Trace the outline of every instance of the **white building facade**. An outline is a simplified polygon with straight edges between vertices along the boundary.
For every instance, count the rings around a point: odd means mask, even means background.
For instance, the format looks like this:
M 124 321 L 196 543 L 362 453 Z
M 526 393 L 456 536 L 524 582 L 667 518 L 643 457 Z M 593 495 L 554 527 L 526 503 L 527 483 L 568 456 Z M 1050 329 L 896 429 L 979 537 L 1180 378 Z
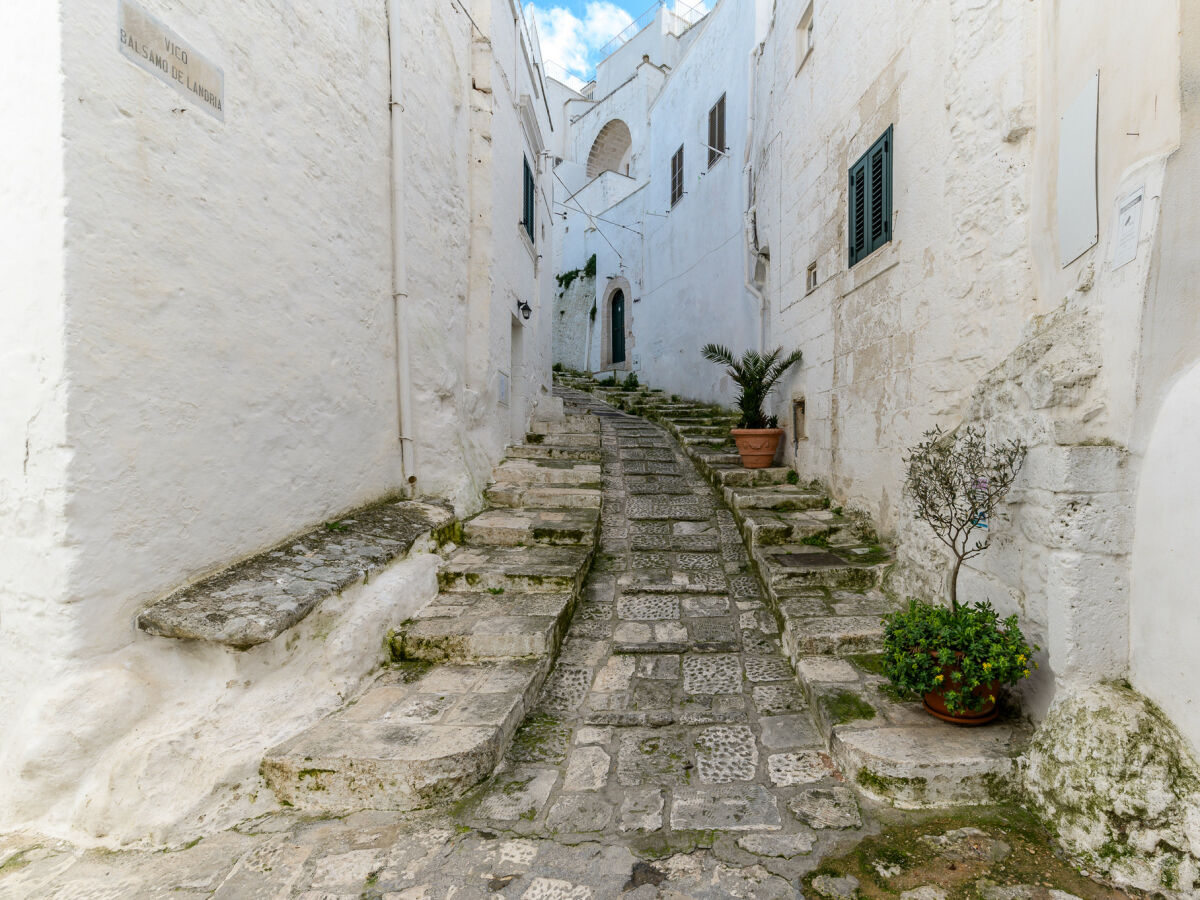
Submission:
M 487 474 L 549 390 L 552 237 L 548 148 L 556 138 L 537 42 L 513 0 L 350 2 L 315 7 L 219 0 L 60 1 L 4 7 L 0 256 L 7 323 L 0 340 L 5 374 L 0 416 L 0 712 L 1 828 L 35 827 L 46 833 L 120 842 L 168 840 L 182 821 L 216 827 L 254 807 L 245 790 L 265 747 L 339 705 L 377 662 L 387 620 L 412 614 L 437 591 L 432 558 L 410 560 L 359 604 L 349 604 L 309 640 L 241 652 L 150 637 L 132 626 L 139 609 L 174 589 L 373 501 L 398 496 L 448 498 L 462 514 L 478 509 Z
M 578 302 L 598 304 L 590 344 L 605 347 L 605 303 L 616 283 L 634 293 L 627 367 L 648 384 L 695 399 L 731 400 L 730 388 L 697 352 L 710 339 L 742 349 L 800 348 L 805 356 L 773 396 L 771 411 L 787 431 L 779 461 L 827 484 L 837 503 L 868 514 L 899 547 L 889 586 L 900 596 L 940 597 L 946 560 L 903 498 L 904 455 L 927 429 L 980 422 L 994 439 L 1019 438 L 1030 450 L 991 549 L 964 569 L 960 594 L 1018 615 L 1027 634 L 1041 646 L 1040 669 L 1023 689 L 1024 709 L 1037 723 L 1098 683 L 1125 680 L 1161 707 L 1172 723 L 1155 732 L 1186 758 L 1200 749 L 1200 695 L 1187 663 L 1198 636 L 1195 504 L 1200 478 L 1188 461 L 1200 409 L 1200 344 L 1193 287 L 1200 258 L 1185 236 L 1195 233 L 1197 13 L 1185 3 L 1087 3 L 813 2 L 761 4 L 723 0 L 685 34 L 687 47 L 657 75 L 632 74 L 626 103 L 600 91 L 585 113 L 566 116 L 576 155 L 558 168 L 582 167 L 602 122 L 643 112 L 633 84 L 652 92 L 633 135 L 631 177 L 607 172 L 570 188 L 578 206 L 563 220 L 563 270 L 597 253 L 597 284 Z M 710 169 L 702 152 L 706 111 L 724 93 L 729 157 Z M 592 372 L 619 369 L 604 352 L 567 355 L 561 341 L 555 359 Z M 670 159 L 683 145 L 683 194 L 679 196 Z

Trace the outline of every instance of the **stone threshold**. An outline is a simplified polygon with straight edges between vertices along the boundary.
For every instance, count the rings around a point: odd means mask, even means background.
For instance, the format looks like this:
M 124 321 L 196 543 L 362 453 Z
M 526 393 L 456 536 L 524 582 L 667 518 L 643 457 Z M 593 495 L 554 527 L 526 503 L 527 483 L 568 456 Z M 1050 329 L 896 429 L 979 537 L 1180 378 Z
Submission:
M 436 540 L 453 530 L 455 515 L 449 506 L 440 502 L 399 500 L 375 504 L 347 514 L 153 602 L 137 616 L 137 627 L 148 634 L 177 639 L 205 641 L 244 650 L 272 640 L 300 622 L 325 599 L 368 579 L 411 550 L 418 541 L 431 536 Z

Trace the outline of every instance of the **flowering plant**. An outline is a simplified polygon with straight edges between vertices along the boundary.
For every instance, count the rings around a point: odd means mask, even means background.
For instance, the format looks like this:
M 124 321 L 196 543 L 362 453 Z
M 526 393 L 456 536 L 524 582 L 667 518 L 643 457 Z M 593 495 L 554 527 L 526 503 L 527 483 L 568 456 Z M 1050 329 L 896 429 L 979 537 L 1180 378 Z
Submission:
M 956 610 L 911 599 L 908 608 L 884 616 L 884 672 L 896 687 L 924 696 L 935 692 L 940 694 L 950 712 L 976 711 L 996 701 L 995 688 L 999 685 L 1011 685 L 1028 676 L 1038 666 L 1030 657 L 1040 648 L 1028 645 L 1014 615 L 1002 620 L 989 603 L 961 606 Z

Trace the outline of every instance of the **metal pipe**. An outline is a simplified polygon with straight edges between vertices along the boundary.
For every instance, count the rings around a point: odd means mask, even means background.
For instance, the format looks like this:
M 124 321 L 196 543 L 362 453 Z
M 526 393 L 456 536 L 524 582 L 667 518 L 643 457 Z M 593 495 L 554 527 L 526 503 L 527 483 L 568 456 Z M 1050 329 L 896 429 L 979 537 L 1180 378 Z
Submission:
M 390 78 L 390 164 L 392 263 L 392 290 L 396 359 L 397 421 L 398 436 L 401 444 L 402 473 L 407 482 L 407 492 L 410 497 L 416 493 L 417 479 L 417 464 L 412 429 L 413 416 L 408 317 L 404 308 L 408 297 L 407 252 L 403 215 L 404 177 L 403 87 L 401 75 L 403 64 L 401 49 L 400 8 L 403 0 L 387 0 L 385 5 L 389 46 Z

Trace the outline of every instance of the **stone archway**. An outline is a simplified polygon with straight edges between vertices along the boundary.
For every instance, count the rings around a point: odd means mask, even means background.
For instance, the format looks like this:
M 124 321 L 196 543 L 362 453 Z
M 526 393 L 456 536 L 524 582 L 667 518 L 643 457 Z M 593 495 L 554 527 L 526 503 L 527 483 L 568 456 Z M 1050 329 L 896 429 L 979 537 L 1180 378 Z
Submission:
M 601 319 L 601 370 L 632 370 L 632 315 L 631 308 L 633 300 L 629 281 L 623 277 L 615 277 L 608 280 L 601 305 L 602 314 Z
M 632 138 L 628 126 L 621 119 L 613 119 L 604 125 L 593 142 L 588 158 L 586 175 L 589 179 L 594 178 L 605 171 L 612 171 L 629 176 L 632 148 Z

